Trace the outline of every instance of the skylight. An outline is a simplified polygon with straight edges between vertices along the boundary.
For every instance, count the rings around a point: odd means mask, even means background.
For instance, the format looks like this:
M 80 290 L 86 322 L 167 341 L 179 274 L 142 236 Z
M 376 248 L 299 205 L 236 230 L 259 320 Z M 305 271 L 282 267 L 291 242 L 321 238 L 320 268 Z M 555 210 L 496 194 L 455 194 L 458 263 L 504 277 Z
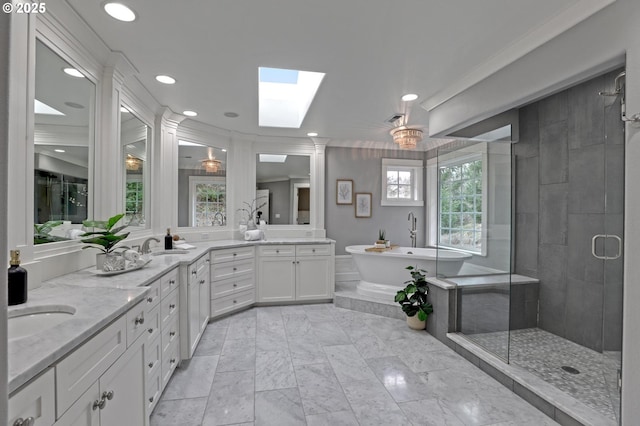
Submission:
M 287 155 L 273 154 L 259 154 L 259 161 L 262 162 L 283 163 L 286 161 Z
M 300 128 L 310 106 L 325 75 L 324 73 L 274 68 L 259 67 L 259 126 L 266 127 Z
M 187 141 L 183 140 L 179 140 L 178 142 L 179 146 L 194 146 L 201 147 L 206 145 Z
M 37 114 L 50 115 L 54 115 L 65 116 L 65 114 L 46 104 L 36 99 L 35 98 L 34 107 L 34 113 Z

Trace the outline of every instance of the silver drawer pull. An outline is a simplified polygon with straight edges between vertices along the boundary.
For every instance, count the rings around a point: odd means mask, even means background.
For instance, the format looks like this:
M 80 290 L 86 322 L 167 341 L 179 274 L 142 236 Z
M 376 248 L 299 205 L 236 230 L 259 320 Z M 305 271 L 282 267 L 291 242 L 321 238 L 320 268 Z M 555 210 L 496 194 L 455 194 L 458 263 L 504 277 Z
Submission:
M 25 419 L 19 418 L 13 423 L 13 426 L 32 426 L 35 424 L 35 420 L 34 417 L 29 417 Z
M 173 357 L 170 361 L 170 364 L 174 364 L 176 363 L 176 359 L 174 358 Z
M 314 253 L 317 251 L 314 249 L 312 249 L 312 252 Z
M 276 253 L 279 253 L 281 251 L 277 250 L 276 249 Z
M 107 392 L 105 391 L 102 396 L 108 400 L 112 400 L 114 396 L 114 391 L 112 390 Z
M 238 286 L 237 285 L 235 282 L 233 285 L 234 288 Z
M 234 258 L 236 255 L 237 257 L 237 253 L 233 253 Z
M 237 267 L 233 267 L 233 271 L 236 271 L 237 269 Z
M 235 300 L 233 300 L 233 303 L 235 304 L 238 302 Z
M 170 280 L 169 283 L 170 285 L 174 285 L 175 284 L 175 280 Z
M 170 304 L 169 307 L 171 309 L 173 309 L 177 306 L 174 304 Z
M 153 395 L 152 397 L 149 398 L 149 402 L 152 403 L 153 403 L 154 399 Z
M 95 411 L 98 409 L 103 409 L 106 404 L 106 401 L 103 399 L 99 399 L 101 400 L 96 400 L 94 401 L 92 406 L 92 410 Z
M 140 318 L 136 317 L 134 323 L 135 321 L 135 325 L 139 325 L 144 324 L 144 318 L 142 315 Z
M 168 334 L 172 337 L 176 335 L 176 333 L 177 332 L 173 331 Z
M 149 334 L 151 334 L 155 331 L 154 330 L 153 328 L 149 328 L 148 331 Z
M 152 303 L 154 299 L 152 297 L 148 297 L 150 298 L 147 298 L 147 302 L 150 303 Z
M 150 362 L 148 365 L 150 369 L 153 368 L 154 364 L 153 362 Z

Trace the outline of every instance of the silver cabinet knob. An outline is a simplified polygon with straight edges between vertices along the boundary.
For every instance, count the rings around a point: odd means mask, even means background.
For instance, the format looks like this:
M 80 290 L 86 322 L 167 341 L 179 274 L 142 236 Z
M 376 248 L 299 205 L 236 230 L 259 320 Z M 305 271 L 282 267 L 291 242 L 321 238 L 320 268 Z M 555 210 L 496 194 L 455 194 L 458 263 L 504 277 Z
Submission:
M 150 369 L 153 368 L 154 364 L 153 362 L 150 362 L 148 365 Z
M 29 417 L 25 419 L 21 418 L 16 419 L 12 426 L 33 426 L 35 425 L 35 421 L 34 417 Z
M 154 298 L 151 297 L 147 298 L 147 302 L 150 303 L 154 302 L 153 301 L 153 299 Z
M 154 399 L 153 395 L 152 397 L 149 398 L 149 402 L 152 403 L 153 403 Z
M 176 359 L 174 358 L 173 357 L 170 361 L 170 364 L 172 364 L 176 363 Z
M 149 328 L 148 330 L 149 334 L 152 334 L 154 330 L 153 328 Z
M 112 390 L 107 392 L 105 391 L 102 396 L 108 400 L 112 400 L 114 396 L 114 391 Z
M 92 409 L 94 411 L 98 409 L 102 410 L 105 406 L 106 404 L 106 400 L 103 398 L 99 399 L 101 400 L 96 400 L 93 402 Z
M 176 335 L 176 333 L 177 332 L 173 331 L 168 334 L 172 337 Z
M 177 306 L 174 304 L 170 304 L 169 307 L 171 309 L 173 309 Z
M 139 325 L 144 324 L 144 318 L 142 315 L 140 318 L 136 317 L 134 323 L 135 321 L 135 325 Z
M 234 288 L 238 286 L 237 285 L 235 282 L 233 285 Z
M 233 303 L 235 304 L 238 302 L 235 300 L 233 300 Z
M 312 252 L 314 253 L 317 251 L 314 249 L 312 249 Z

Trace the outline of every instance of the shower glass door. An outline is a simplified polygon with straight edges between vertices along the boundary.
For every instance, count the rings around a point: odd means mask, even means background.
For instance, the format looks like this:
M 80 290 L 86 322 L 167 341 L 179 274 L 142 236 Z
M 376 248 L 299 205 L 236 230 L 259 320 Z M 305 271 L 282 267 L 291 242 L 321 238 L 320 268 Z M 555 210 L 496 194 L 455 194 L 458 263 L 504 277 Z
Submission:
M 499 357 L 508 360 L 509 345 L 511 284 L 511 143 L 459 140 L 438 149 L 437 159 L 438 215 L 437 238 L 438 255 L 436 273 L 440 277 L 458 286 L 457 331 Z M 463 253 L 464 262 L 454 262 L 452 252 Z

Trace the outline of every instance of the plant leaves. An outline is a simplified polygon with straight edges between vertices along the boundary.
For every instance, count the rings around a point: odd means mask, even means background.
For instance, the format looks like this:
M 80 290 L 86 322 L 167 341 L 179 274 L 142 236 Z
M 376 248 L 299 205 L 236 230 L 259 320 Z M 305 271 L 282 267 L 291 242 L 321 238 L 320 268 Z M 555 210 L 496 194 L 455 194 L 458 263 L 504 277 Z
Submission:
M 111 228 L 125 215 L 122 213 L 120 213 L 108 219 L 106 230 L 111 230 Z

